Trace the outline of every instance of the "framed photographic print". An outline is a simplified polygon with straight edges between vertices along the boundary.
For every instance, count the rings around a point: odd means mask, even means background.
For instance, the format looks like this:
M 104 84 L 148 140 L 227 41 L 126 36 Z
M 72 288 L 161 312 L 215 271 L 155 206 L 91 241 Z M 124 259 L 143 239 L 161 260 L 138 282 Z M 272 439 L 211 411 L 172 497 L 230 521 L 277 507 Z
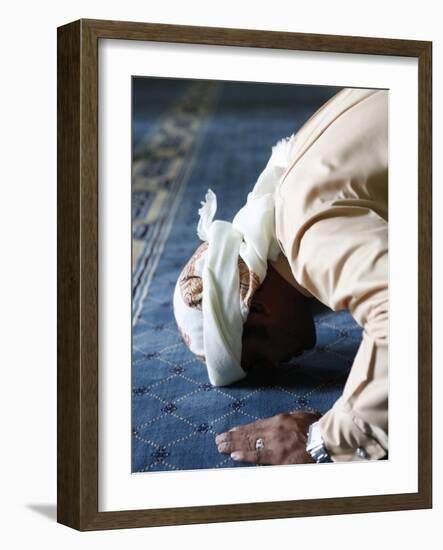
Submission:
M 88 530 L 427 508 L 432 507 L 431 416 L 431 159 L 432 51 L 431 42 L 88 20 L 80 20 L 58 28 L 58 521 L 81 530 Z

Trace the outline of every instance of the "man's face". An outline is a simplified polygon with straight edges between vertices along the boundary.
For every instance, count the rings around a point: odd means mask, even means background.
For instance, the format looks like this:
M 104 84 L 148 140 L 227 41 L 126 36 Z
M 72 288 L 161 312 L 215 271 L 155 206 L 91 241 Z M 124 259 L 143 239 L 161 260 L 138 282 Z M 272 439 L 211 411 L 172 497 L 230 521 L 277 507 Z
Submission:
M 265 279 L 253 298 L 247 320 L 243 327 L 242 346 L 242 357 L 241 364 L 245 371 L 254 368 L 275 367 L 315 345 L 315 329 L 308 299 L 299 292 L 284 279 L 269 265 L 267 274 Z

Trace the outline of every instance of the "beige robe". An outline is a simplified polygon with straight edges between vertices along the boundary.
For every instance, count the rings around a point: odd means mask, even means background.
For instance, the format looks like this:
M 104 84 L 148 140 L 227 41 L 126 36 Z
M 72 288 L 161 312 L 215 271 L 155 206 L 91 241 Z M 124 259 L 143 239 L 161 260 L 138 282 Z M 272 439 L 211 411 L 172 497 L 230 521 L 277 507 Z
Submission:
M 362 458 L 379 459 L 386 455 L 388 447 L 388 121 L 388 91 L 344 89 L 322 107 L 298 132 L 292 148 L 290 164 L 279 185 L 276 195 L 276 233 L 286 260 L 277 263 L 278 269 L 294 284 L 334 310 L 347 309 L 363 330 L 363 338 L 342 395 L 320 421 L 320 427 L 326 447 L 333 461 L 358 460 Z

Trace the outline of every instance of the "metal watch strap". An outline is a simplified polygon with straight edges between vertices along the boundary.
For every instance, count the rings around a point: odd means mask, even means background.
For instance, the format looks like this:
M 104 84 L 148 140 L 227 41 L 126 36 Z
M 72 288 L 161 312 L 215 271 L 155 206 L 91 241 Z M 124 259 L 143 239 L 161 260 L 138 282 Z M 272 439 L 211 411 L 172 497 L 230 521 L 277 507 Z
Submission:
M 328 453 L 323 440 L 320 430 L 318 422 L 314 422 L 309 428 L 307 436 L 307 440 L 306 449 L 316 463 L 327 463 L 332 461 Z

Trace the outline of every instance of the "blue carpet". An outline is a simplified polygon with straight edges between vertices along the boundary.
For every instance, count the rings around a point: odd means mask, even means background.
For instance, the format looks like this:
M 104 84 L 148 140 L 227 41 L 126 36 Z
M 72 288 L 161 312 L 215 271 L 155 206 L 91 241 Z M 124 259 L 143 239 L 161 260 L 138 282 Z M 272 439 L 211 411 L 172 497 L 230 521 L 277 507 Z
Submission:
M 132 369 L 132 472 L 244 466 L 217 452 L 214 436 L 234 426 L 295 409 L 327 411 L 339 396 L 361 339 L 361 330 L 347 312 L 334 313 L 318 303 L 314 303 L 317 343 L 314 349 L 275 370 L 251 374 L 242 382 L 226 388 L 213 388 L 209 383 L 205 369 L 181 341 L 176 328 L 171 305 L 172 293 L 178 274 L 199 243 L 196 233 L 199 205 L 209 186 L 217 194 L 219 205 L 216 217 L 230 220 L 242 204 L 268 159 L 271 147 L 277 140 L 296 131 L 324 102 L 337 92 L 337 88 L 136 78 L 133 82 L 133 342 Z

